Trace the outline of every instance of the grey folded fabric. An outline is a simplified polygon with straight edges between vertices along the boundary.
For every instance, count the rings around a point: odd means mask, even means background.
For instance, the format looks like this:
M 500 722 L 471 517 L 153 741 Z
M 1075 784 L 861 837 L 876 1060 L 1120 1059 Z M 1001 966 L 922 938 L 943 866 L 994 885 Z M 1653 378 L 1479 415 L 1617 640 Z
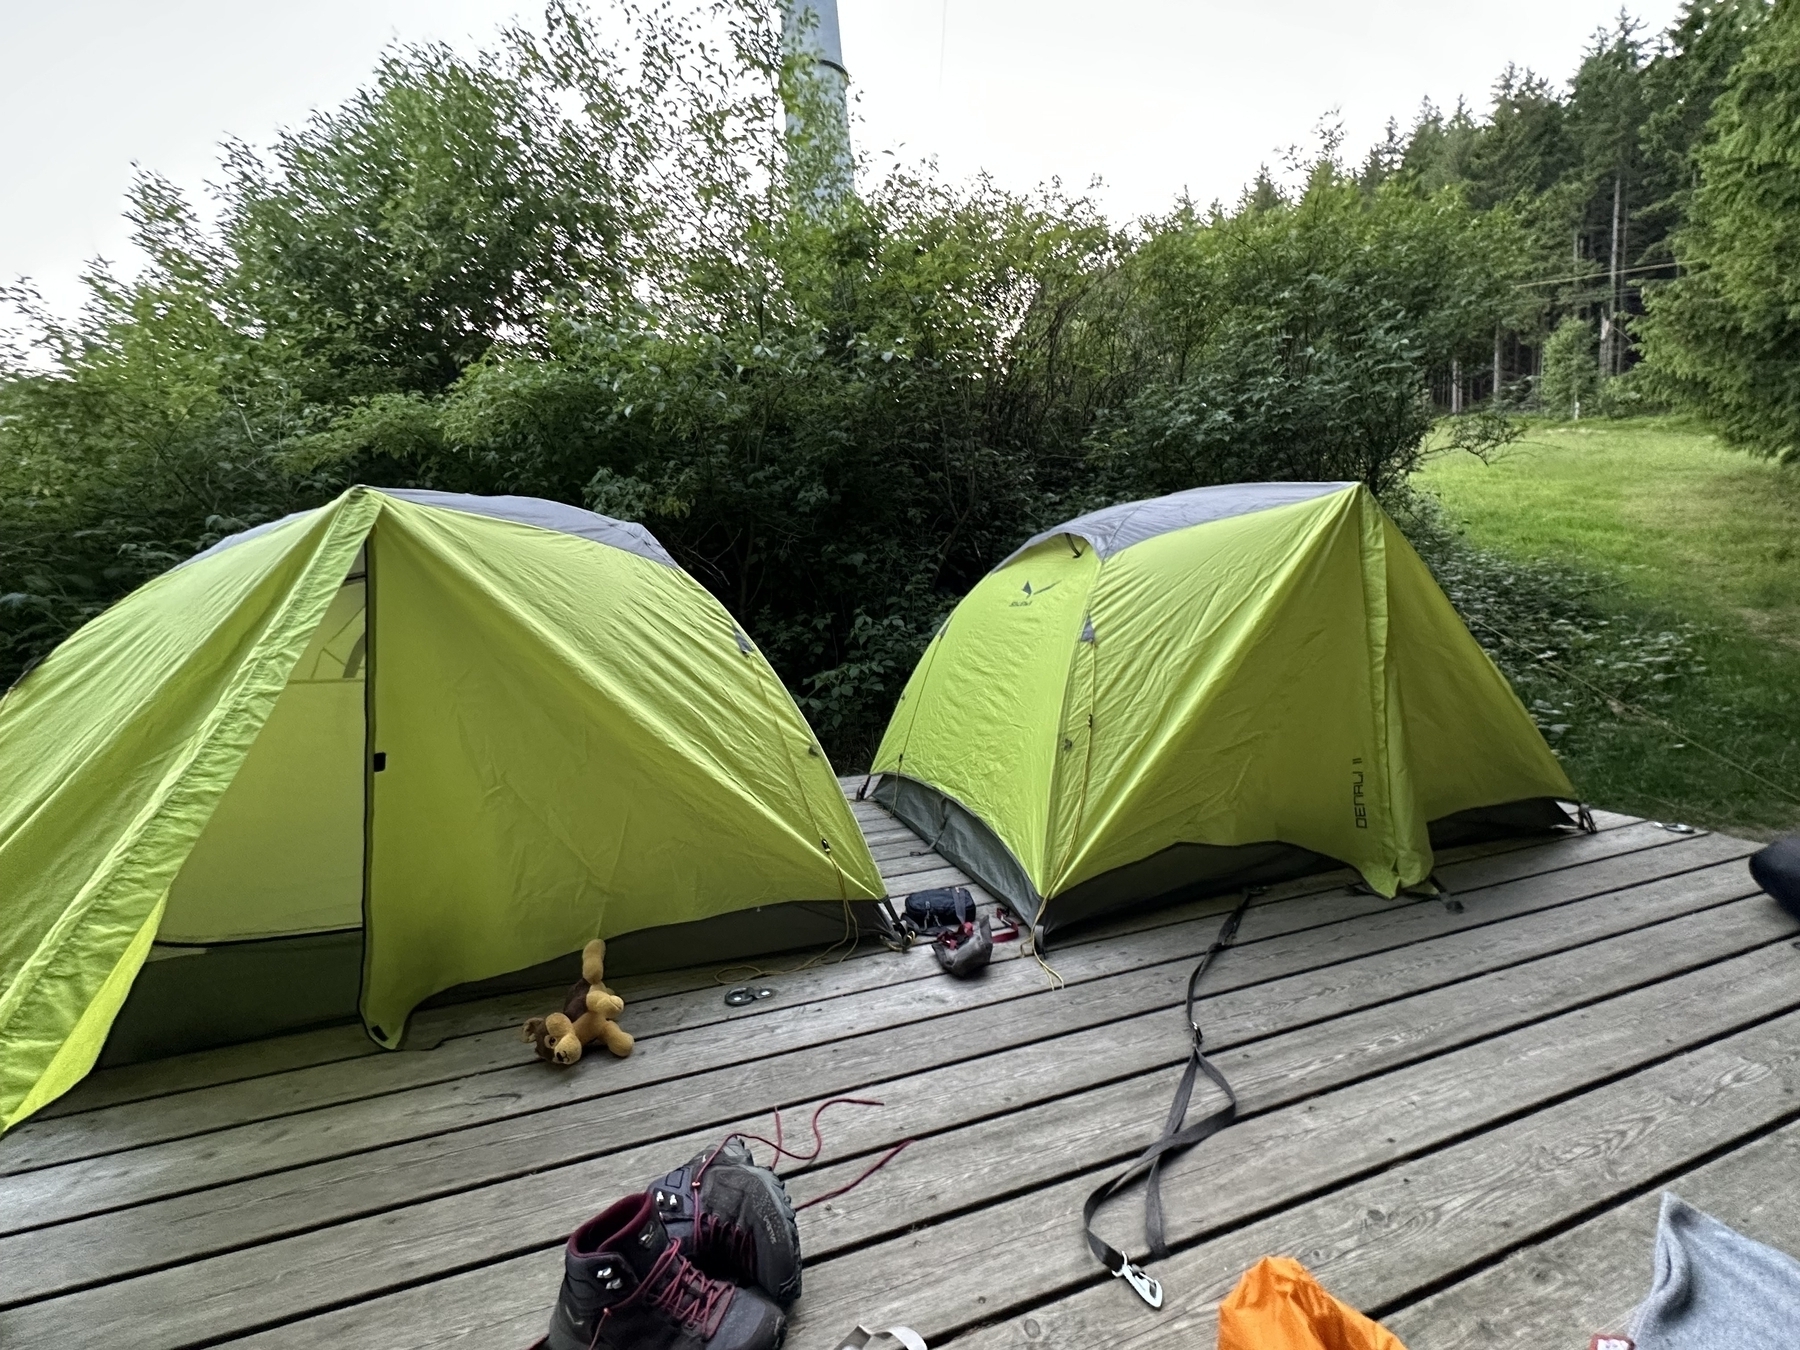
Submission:
M 1664 1193 L 1659 1219 L 1652 1290 L 1634 1315 L 1630 1333 L 1637 1350 L 1791 1350 L 1800 1345 L 1800 1262 L 1776 1249 L 1751 1240 L 1691 1206 L 1672 1193 Z

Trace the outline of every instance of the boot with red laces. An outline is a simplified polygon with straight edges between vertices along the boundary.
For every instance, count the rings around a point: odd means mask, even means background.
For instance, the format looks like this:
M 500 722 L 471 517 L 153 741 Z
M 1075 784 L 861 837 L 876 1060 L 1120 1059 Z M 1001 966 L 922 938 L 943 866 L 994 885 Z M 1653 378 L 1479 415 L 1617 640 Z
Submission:
M 547 1338 L 539 1344 L 547 1350 L 779 1350 L 786 1336 L 786 1319 L 780 1309 L 756 1291 L 707 1276 L 689 1260 L 658 1219 L 653 1197 L 643 1194 L 624 1198 L 582 1226 L 571 1236 L 565 1254 L 565 1278 Z
M 747 1146 L 734 1136 L 718 1148 L 700 1153 L 686 1165 L 654 1181 L 649 1189 L 658 1217 L 686 1255 L 708 1274 L 737 1284 L 752 1285 L 786 1308 L 801 1292 L 801 1253 L 794 1208 L 781 1179 L 772 1170 L 756 1164 Z

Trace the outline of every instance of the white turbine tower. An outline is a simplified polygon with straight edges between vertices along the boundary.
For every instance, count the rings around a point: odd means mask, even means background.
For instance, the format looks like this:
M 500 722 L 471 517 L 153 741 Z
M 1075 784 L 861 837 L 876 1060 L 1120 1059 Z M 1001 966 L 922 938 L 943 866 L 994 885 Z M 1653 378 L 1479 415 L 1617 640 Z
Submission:
M 790 160 L 803 178 L 811 178 L 813 193 L 822 205 L 840 200 L 853 191 L 853 167 L 847 113 L 848 74 L 843 61 L 836 0 L 782 0 L 784 49 L 789 57 L 795 87 L 788 97 L 786 123 Z

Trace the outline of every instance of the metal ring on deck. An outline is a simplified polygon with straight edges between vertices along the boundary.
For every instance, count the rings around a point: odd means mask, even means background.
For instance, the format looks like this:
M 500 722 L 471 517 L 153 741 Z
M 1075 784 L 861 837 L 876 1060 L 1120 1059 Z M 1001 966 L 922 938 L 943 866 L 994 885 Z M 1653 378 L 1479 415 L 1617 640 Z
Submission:
M 775 990 L 765 986 L 746 986 L 733 987 L 724 995 L 724 1002 L 727 1006 L 736 1008 L 748 1006 L 754 1002 L 774 996 Z

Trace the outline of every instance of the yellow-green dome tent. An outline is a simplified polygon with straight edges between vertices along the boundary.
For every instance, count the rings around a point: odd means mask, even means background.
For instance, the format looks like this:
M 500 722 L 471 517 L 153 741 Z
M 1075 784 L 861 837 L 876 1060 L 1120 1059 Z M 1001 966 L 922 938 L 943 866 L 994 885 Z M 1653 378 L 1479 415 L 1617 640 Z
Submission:
M 1415 552 L 1364 487 L 1345 483 L 1274 483 L 1205 488 L 1097 511 L 1036 536 L 982 580 L 954 610 L 911 676 L 873 763 L 878 798 L 1043 931 L 1148 898 L 1289 876 L 1332 859 L 1353 866 L 1383 895 L 1429 877 L 1433 846 L 1494 830 L 1542 828 L 1571 823 L 1555 799 L 1574 795 L 1565 774 L 1504 678 L 1473 639 Z
M 398 1045 L 411 1010 L 430 995 L 566 955 L 596 935 L 611 939 L 609 969 L 682 964 L 834 940 L 852 923 L 878 922 L 883 883 L 821 749 L 777 677 L 724 609 L 640 527 L 536 499 L 355 488 L 323 507 L 235 536 L 145 585 L 70 637 L 0 703 L 0 1128 L 64 1092 L 92 1067 L 122 1007 L 146 1053 L 359 1013 L 377 1042 Z

